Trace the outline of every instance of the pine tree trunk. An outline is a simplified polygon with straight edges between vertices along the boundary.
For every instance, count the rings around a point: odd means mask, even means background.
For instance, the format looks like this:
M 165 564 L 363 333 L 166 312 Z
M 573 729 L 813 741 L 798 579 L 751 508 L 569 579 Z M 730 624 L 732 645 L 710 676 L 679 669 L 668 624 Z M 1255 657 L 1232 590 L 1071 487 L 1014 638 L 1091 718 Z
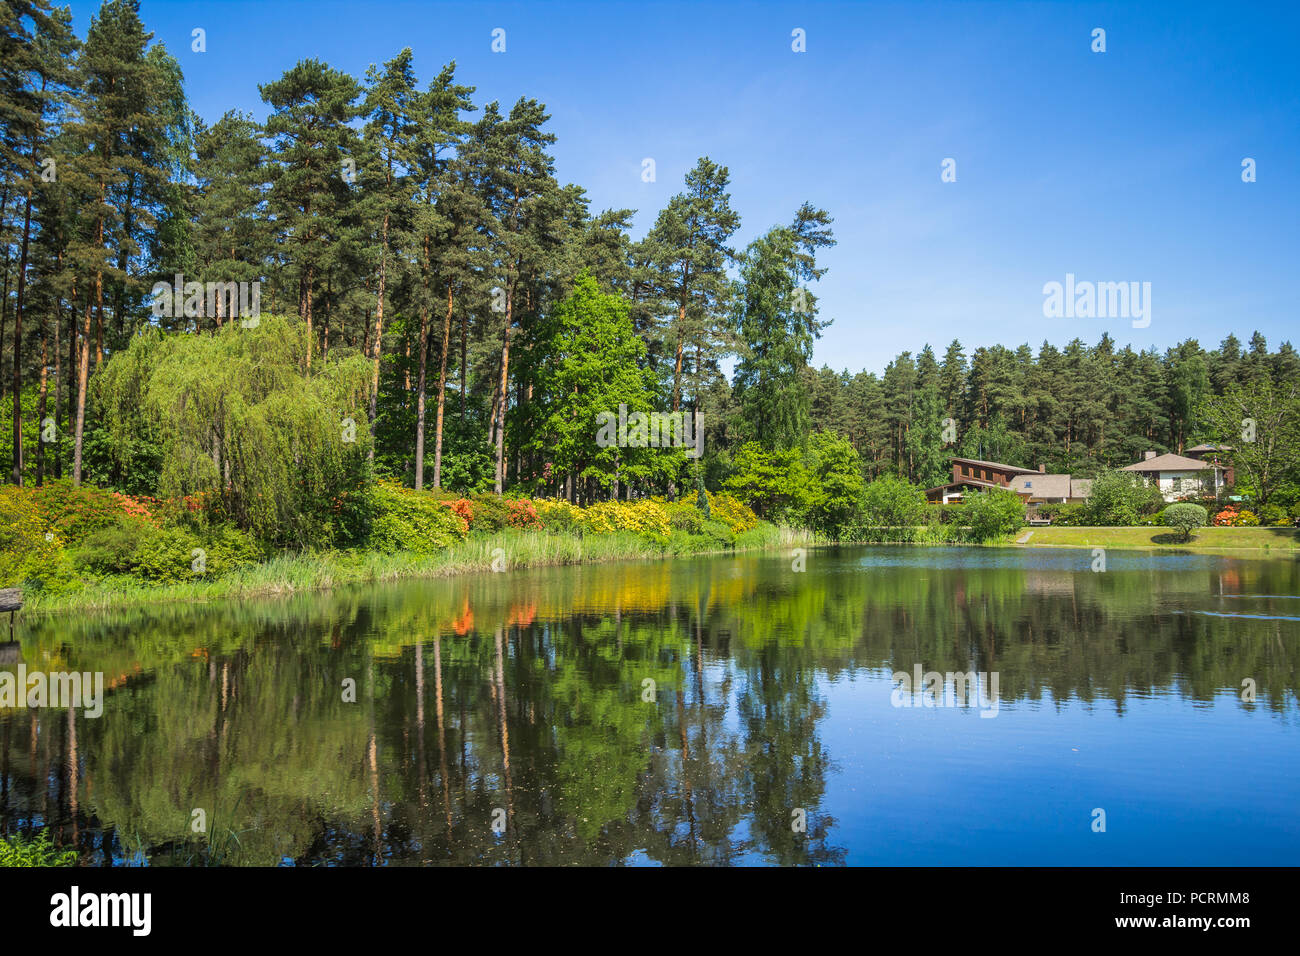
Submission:
M 74 441 L 73 474 L 72 478 L 74 486 L 79 486 L 81 482 L 86 395 L 88 376 L 92 302 L 88 299 L 85 310 L 77 368 L 77 396 Z
M 60 303 L 57 299 L 55 304 L 53 328 L 54 332 L 53 354 L 54 358 L 54 401 L 53 418 L 55 425 L 56 442 L 53 449 L 54 460 L 53 464 L 54 478 L 62 478 L 60 446 L 57 440 L 61 409 L 61 402 L 60 398 L 62 377 L 61 372 L 61 361 L 60 321 L 61 310 Z M 60 265 L 63 258 L 60 254 Z
M 419 361 L 417 381 L 416 410 L 416 431 L 414 477 L 414 487 L 417 491 L 422 490 L 423 484 L 426 402 L 426 387 L 429 313 L 427 299 L 421 302 L 420 315 L 419 348 Z M 435 474 L 434 487 L 437 488 L 437 460 L 435 455 Z M 427 262 L 427 238 L 425 244 Z
M 447 355 L 450 343 L 450 334 L 453 309 L 453 282 L 448 279 L 448 298 L 447 311 L 444 323 L 440 360 L 439 383 L 436 413 L 435 432 L 434 480 L 434 489 L 441 489 L 441 469 L 447 371 Z
M 500 400 L 496 408 L 495 423 L 495 437 L 496 457 L 494 491 L 499 496 L 503 491 L 505 445 L 504 447 L 504 422 L 508 393 L 509 356 L 513 310 L 513 280 L 507 292 L 504 334 L 502 350 L 501 372 L 498 390 Z
M 21 487 L 23 476 L 21 374 L 22 340 L 22 325 L 31 221 L 31 189 L 29 185 L 25 202 L 24 225 L 20 254 L 14 329 L 13 384 L 13 452 L 11 481 Z M 42 366 L 42 380 L 46 374 Z
M 371 440 L 368 458 L 373 463 L 377 428 L 377 407 L 380 379 L 380 367 L 382 344 L 384 298 L 386 279 L 386 255 L 388 238 L 389 215 L 385 214 L 382 230 L 381 250 L 373 356 L 373 369 L 370 402 L 370 424 Z
M 44 427 L 47 408 L 48 380 L 48 340 L 46 324 L 42 318 L 40 329 L 41 350 L 37 415 L 38 434 L 37 438 L 36 487 L 43 486 L 45 468 L 45 456 Z
M 679 326 L 676 346 L 673 387 L 672 412 L 680 410 L 681 382 L 684 348 L 686 301 L 682 298 L 679 308 Z

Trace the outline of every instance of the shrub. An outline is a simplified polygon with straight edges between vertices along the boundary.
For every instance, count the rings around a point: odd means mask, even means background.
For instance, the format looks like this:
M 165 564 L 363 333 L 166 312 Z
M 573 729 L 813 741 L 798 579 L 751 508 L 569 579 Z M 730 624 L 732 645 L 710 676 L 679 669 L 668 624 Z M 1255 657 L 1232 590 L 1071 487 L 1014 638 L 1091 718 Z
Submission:
M 743 534 L 756 526 L 758 521 L 756 514 L 749 506 L 730 494 L 724 493 L 715 494 L 705 491 L 709 504 L 710 518 L 728 525 L 734 534 Z
M 1138 523 L 1139 514 L 1153 512 L 1159 508 L 1160 497 L 1158 491 L 1150 487 L 1130 473 L 1115 471 L 1106 471 L 1093 480 L 1089 497 L 1083 504 L 1082 516 L 1084 523 L 1090 526 L 1132 526 Z
M 61 534 L 48 529 L 41 515 L 37 495 L 31 491 L 10 485 L 0 486 L 0 586 L 18 586 L 55 593 L 67 589 L 73 582 L 71 564 L 64 549 Z
M 1199 505 L 1184 503 L 1170 504 L 1163 512 L 1162 517 L 1165 526 L 1179 530 L 1181 534 L 1181 540 L 1186 541 L 1190 540 L 1192 531 L 1196 528 L 1204 527 L 1207 522 L 1208 514 L 1205 508 Z
M 199 537 L 188 529 L 176 525 L 157 530 L 141 538 L 133 557 L 133 570 L 139 576 L 159 583 L 168 584 L 191 580 L 206 573 L 206 556 L 203 562 L 199 562 L 200 555 L 195 553 L 201 548 Z
M 154 530 L 150 527 L 142 527 L 143 522 L 136 519 L 124 518 L 91 534 L 72 552 L 72 560 L 79 569 L 99 574 L 130 573 L 135 569 L 137 552 L 144 537 Z
M 113 525 L 126 513 L 123 504 L 125 497 L 87 485 L 75 487 L 66 478 L 47 482 L 41 488 L 34 491 L 44 521 L 68 543 L 77 543 L 96 531 Z
M 1249 527 L 1258 526 L 1260 523 L 1259 517 L 1253 512 L 1248 510 L 1242 510 L 1238 515 L 1235 522 L 1235 526 Z
M 519 499 L 508 501 L 509 510 L 508 523 L 511 528 L 541 530 L 542 524 L 533 502 L 527 499 Z
M 533 503 L 543 527 L 550 530 L 565 531 L 573 529 L 577 523 L 582 510 L 565 500 L 534 499 Z
M 866 486 L 863 496 L 863 521 L 870 527 L 898 529 L 911 528 L 926 523 L 927 507 L 924 490 L 895 476 L 886 475 L 876 479 Z
M 508 501 L 503 497 L 494 494 L 486 493 L 477 495 L 472 499 L 473 517 L 471 524 L 472 529 L 477 532 L 495 533 L 507 526 L 510 519 L 511 510 Z
M 473 524 L 474 513 L 472 504 L 469 500 L 462 498 L 450 498 L 436 490 L 429 493 L 434 495 L 440 502 L 463 520 L 467 528 Z
M 668 514 L 663 505 L 649 499 L 633 502 L 608 501 L 594 504 L 583 510 L 579 524 L 584 533 L 607 534 L 619 531 L 629 531 L 660 542 L 665 542 L 670 538 L 671 529 Z
M 0 837 L 0 867 L 18 867 L 25 868 L 75 865 L 78 855 L 75 849 L 59 850 L 50 843 L 48 835 L 44 830 L 34 840 L 21 837 Z
M 701 533 L 708 516 L 696 506 L 679 501 L 677 502 L 660 502 L 668 513 L 670 526 L 675 531 L 681 531 L 688 534 L 697 534 Z M 707 507 L 708 499 L 704 496 L 704 501 Z
M 1085 525 L 1085 516 L 1083 504 L 1077 503 L 1067 503 L 1059 506 L 1060 510 L 1056 513 L 1052 524 L 1067 527 Z
M 1260 508 L 1258 514 L 1260 523 L 1264 525 L 1279 526 L 1289 525 L 1291 522 L 1285 511 L 1281 506 L 1273 504 L 1269 504 Z
M 1234 506 L 1228 506 L 1216 514 L 1213 519 L 1214 526 L 1232 526 L 1237 522 L 1238 513 Z
M 1003 488 L 991 488 L 987 491 L 971 494 L 964 494 L 961 509 L 961 536 L 974 541 L 985 541 L 997 539 L 1018 530 L 1023 526 L 1025 511 L 1024 505 L 1016 493 Z
M 468 530 L 465 520 L 435 497 L 424 492 L 419 492 L 386 482 L 378 482 L 374 494 L 376 511 L 371 532 L 371 545 L 377 550 L 390 552 L 409 551 L 424 554 L 433 553 L 445 549 L 463 538 Z

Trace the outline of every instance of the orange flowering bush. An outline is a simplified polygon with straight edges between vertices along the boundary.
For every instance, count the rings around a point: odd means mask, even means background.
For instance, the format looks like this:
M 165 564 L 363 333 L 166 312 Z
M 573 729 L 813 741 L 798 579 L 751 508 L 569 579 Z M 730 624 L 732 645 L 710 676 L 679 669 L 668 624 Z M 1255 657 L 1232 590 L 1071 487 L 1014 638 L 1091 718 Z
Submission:
M 524 529 L 542 529 L 542 524 L 535 506 L 529 499 L 519 499 L 509 501 L 509 510 L 508 524 L 512 527 Z

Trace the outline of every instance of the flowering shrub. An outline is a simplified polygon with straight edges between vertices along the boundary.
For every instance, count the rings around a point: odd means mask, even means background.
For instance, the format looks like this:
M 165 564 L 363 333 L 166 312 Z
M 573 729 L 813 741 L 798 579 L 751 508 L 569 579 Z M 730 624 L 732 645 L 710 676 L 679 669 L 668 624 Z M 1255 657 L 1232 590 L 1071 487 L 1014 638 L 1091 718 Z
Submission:
M 733 496 L 725 493 L 715 494 L 706 491 L 712 519 L 728 525 L 735 534 L 741 534 L 755 527 L 758 520 L 753 510 L 748 506 Z
M 649 500 L 632 502 L 608 501 L 591 505 L 583 510 L 579 519 L 579 527 L 586 533 L 605 534 L 621 531 L 630 531 L 660 541 L 666 541 L 672 532 L 668 515 L 662 504 Z
M 47 481 L 41 488 L 32 490 L 42 517 L 49 527 L 56 531 L 68 542 L 78 542 L 93 532 L 113 524 L 125 513 L 122 496 L 87 485 L 75 487 L 66 479 Z
M 448 508 L 465 522 L 467 528 L 472 525 L 474 514 L 473 505 L 469 500 L 462 498 L 456 498 L 454 499 L 443 499 L 440 503 Z
M 444 549 L 464 537 L 468 530 L 468 522 L 453 510 L 446 507 L 436 497 L 424 492 L 417 492 L 389 482 L 378 482 L 375 488 L 374 499 L 376 511 L 371 533 L 371 545 L 379 550 L 431 553 Z
M 1236 523 L 1238 516 L 1237 510 L 1233 506 L 1228 506 L 1216 514 L 1213 519 L 1214 526 L 1231 526 Z
M 1247 510 L 1243 510 L 1238 515 L 1235 524 L 1242 527 L 1252 527 L 1257 526 L 1261 523 L 1258 517 L 1254 512 Z
M 523 529 L 540 529 L 542 524 L 534 504 L 528 499 L 509 500 L 509 512 L 508 523 L 511 527 Z
M 0 486 L 0 587 L 22 586 L 54 592 L 62 590 L 72 583 L 71 567 L 63 548 L 63 539 L 59 533 L 48 529 L 41 514 L 36 492 L 10 485 Z
M 574 528 L 583 510 L 563 499 L 534 499 L 533 504 L 540 521 L 545 528 L 556 531 L 569 530 Z

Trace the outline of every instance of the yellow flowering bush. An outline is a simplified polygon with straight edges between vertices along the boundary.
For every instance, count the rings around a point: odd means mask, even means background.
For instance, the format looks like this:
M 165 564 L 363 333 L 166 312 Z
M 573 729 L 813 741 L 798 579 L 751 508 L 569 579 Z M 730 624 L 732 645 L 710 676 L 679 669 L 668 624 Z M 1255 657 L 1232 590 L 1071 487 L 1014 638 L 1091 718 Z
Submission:
M 582 514 L 582 509 L 562 499 L 533 499 L 533 504 L 543 527 L 547 530 L 556 531 L 568 530 L 577 525 Z
M 730 494 L 716 494 L 706 491 L 710 508 L 710 518 L 727 524 L 735 534 L 741 534 L 754 528 L 759 520 L 751 508 Z
M 6 484 L 0 488 L 0 587 L 24 586 L 51 591 L 62 590 L 72 582 L 71 567 L 60 534 L 46 528 L 35 492 Z
M 671 527 L 668 514 L 662 505 L 650 500 L 632 502 L 610 501 L 594 504 L 582 510 L 578 525 L 587 533 L 606 534 L 618 531 L 629 531 L 665 542 L 670 535 Z

